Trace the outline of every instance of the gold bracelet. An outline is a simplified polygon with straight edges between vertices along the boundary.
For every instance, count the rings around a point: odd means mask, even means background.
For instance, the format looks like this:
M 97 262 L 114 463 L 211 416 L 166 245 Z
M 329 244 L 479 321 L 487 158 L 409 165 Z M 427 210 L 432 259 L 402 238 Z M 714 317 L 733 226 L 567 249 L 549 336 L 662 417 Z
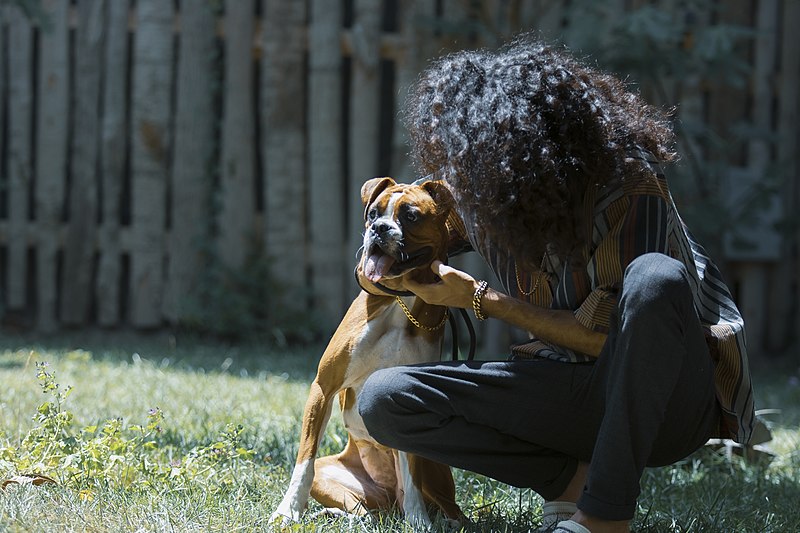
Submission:
M 475 316 L 480 321 L 486 320 L 487 316 L 482 312 L 482 300 L 488 288 L 488 282 L 484 280 L 481 280 L 478 285 L 474 293 L 472 301 L 472 305 Z

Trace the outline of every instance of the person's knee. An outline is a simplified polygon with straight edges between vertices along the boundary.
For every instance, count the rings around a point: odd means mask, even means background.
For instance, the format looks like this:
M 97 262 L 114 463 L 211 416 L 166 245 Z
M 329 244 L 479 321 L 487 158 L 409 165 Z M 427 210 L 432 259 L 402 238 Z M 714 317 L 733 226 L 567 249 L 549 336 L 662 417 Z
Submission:
M 650 253 L 638 257 L 630 263 L 626 269 L 623 282 L 623 298 L 626 305 L 635 307 L 638 312 L 646 312 L 651 311 L 659 314 L 670 308 L 681 309 L 692 305 L 692 294 L 685 266 L 681 262 L 666 255 L 658 253 Z
M 395 403 L 392 399 L 400 380 L 396 367 L 378 370 L 369 376 L 364 383 L 357 399 L 357 409 L 369 433 L 380 441 L 382 435 L 390 426 L 387 422 L 391 416 L 392 408 Z

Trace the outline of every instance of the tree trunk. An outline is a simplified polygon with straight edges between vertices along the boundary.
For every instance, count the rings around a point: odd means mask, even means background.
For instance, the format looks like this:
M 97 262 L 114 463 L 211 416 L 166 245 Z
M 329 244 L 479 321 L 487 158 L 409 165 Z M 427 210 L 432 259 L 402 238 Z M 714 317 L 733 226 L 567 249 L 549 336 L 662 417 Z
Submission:
M 170 126 L 173 58 L 173 3 L 159 0 L 137 0 L 137 24 L 134 42 L 132 112 L 132 205 L 131 296 L 131 324 L 137 327 L 155 327 L 162 324 L 162 292 L 164 288 L 163 264 L 165 243 L 166 207 L 165 203 L 170 151 Z
M 198 278 L 202 258 L 201 244 L 210 237 L 210 195 L 214 146 L 214 128 L 215 124 L 214 97 L 215 17 L 210 3 L 206 0 L 183 0 L 181 7 L 181 29 L 178 68 L 175 128 L 175 144 L 171 202 L 172 208 L 171 240 L 170 244 L 167 295 L 165 302 L 165 315 L 171 323 L 175 324 L 192 312 L 186 305 L 199 305 L 196 299 Z
M 106 2 L 107 16 L 106 50 L 104 67 L 103 116 L 100 151 L 102 179 L 102 223 L 99 235 L 101 252 L 97 281 L 97 320 L 101 326 L 116 326 L 120 319 L 120 287 L 121 263 L 119 239 L 121 198 L 126 162 L 127 136 L 126 89 L 129 81 L 128 70 L 128 26 L 129 6 L 127 0 Z
M 352 47 L 350 97 L 349 184 L 346 202 L 348 206 L 347 246 L 345 258 L 352 264 L 354 257 L 362 243 L 364 227 L 363 209 L 360 198 L 360 190 L 365 181 L 379 174 L 379 166 L 380 133 L 379 128 L 380 106 L 380 74 L 381 68 L 380 45 L 382 4 L 381 0 L 355 0 L 354 5 L 354 21 L 351 29 Z M 358 289 L 352 276 L 348 284 L 351 294 L 355 294 Z
M 27 303 L 27 242 L 26 231 L 28 220 L 29 191 L 32 178 L 32 149 L 31 144 L 33 111 L 32 106 L 33 84 L 32 80 L 33 50 L 31 25 L 19 9 L 11 9 L 9 13 L 8 36 L 8 160 L 7 194 L 8 204 L 7 276 L 7 311 L 24 311 Z
M 71 184 L 69 194 L 69 219 L 64 251 L 64 261 L 62 282 L 61 319 L 63 324 L 73 326 L 84 325 L 88 317 L 94 267 L 97 209 L 97 180 L 100 97 L 100 75 L 102 62 L 103 28 L 103 3 L 99 0 L 80 0 L 78 4 L 78 23 L 74 61 L 76 70 L 75 81 L 75 129 L 72 133 Z
M 225 64 L 221 159 L 221 208 L 217 246 L 220 257 L 226 267 L 240 270 L 253 243 L 255 200 L 255 118 L 253 84 L 253 72 L 254 0 L 227 0 L 225 6 Z
M 340 3 L 323 0 L 312 0 L 309 34 L 309 115 L 308 120 L 309 158 L 309 191 L 310 253 L 312 265 L 312 289 L 315 300 L 313 307 L 325 318 L 334 321 L 343 313 L 346 301 L 345 288 L 349 286 L 350 264 L 346 267 L 344 262 L 346 217 L 344 194 L 346 190 L 342 164 L 341 57 L 340 28 Z
M 51 22 L 49 31 L 41 32 L 37 101 L 39 109 L 37 120 L 35 202 L 38 233 L 37 264 L 37 328 L 44 332 L 52 332 L 58 328 L 57 293 L 58 289 L 57 278 L 58 233 L 62 222 L 66 179 L 67 162 L 69 91 L 69 47 L 68 24 L 69 0 L 48 0 L 43 6 Z
M 304 302 L 300 291 L 305 289 L 309 252 L 306 247 L 309 214 L 305 200 L 308 194 L 306 183 L 305 77 L 306 7 L 303 2 L 278 2 L 263 0 L 264 22 L 264 49 L 261 85 L 264 174 L 265 238 L 274 280 L 287 289 L 281 301 L 274 304 L 302 310 Z

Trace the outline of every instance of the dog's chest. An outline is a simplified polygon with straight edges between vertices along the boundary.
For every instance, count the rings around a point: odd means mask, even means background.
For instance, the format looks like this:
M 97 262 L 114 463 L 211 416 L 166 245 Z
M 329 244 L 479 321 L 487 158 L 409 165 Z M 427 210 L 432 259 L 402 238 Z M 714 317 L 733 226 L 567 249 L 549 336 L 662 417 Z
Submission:
M 393 302 L 381 313 L 365 324 L 364 328 L 354 344 L 345 379 L 347 386 L 352 387 L 356 382 L 365 380 L 368 375 L 378 369 L 401 365 L 435 361 L 439 361 L 441 350 L 441 336 L 437 336 L 433 339 L 414 330 L 400 306 Z
M 366 378 L 378 369 L 394 366 L 439 361 L 441 354 L 441 336 L 432 339 L 409 328 L 408 319 L 397 304 L 392 304 L 381 314 L 368 322 L 355 344 L 345 378 L 345 387 L 351 389 L 357 397 Z M 375 441 L 369 435 L 356 408 L 345 408 L 342 413 L 345 425 L 350 433 L 355 437 L 362 440 Z

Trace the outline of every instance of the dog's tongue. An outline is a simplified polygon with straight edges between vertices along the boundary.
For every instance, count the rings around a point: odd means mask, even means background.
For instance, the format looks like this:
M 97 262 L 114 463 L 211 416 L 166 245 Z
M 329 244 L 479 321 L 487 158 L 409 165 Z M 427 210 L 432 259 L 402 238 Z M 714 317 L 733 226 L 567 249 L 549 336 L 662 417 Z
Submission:
M 380 253 L 375 253 L 368 257 L 364 268 L 364 272 L 367 278 L 374 283 L 379 281 L 389 270 L 395 261 L 391 256 Z

